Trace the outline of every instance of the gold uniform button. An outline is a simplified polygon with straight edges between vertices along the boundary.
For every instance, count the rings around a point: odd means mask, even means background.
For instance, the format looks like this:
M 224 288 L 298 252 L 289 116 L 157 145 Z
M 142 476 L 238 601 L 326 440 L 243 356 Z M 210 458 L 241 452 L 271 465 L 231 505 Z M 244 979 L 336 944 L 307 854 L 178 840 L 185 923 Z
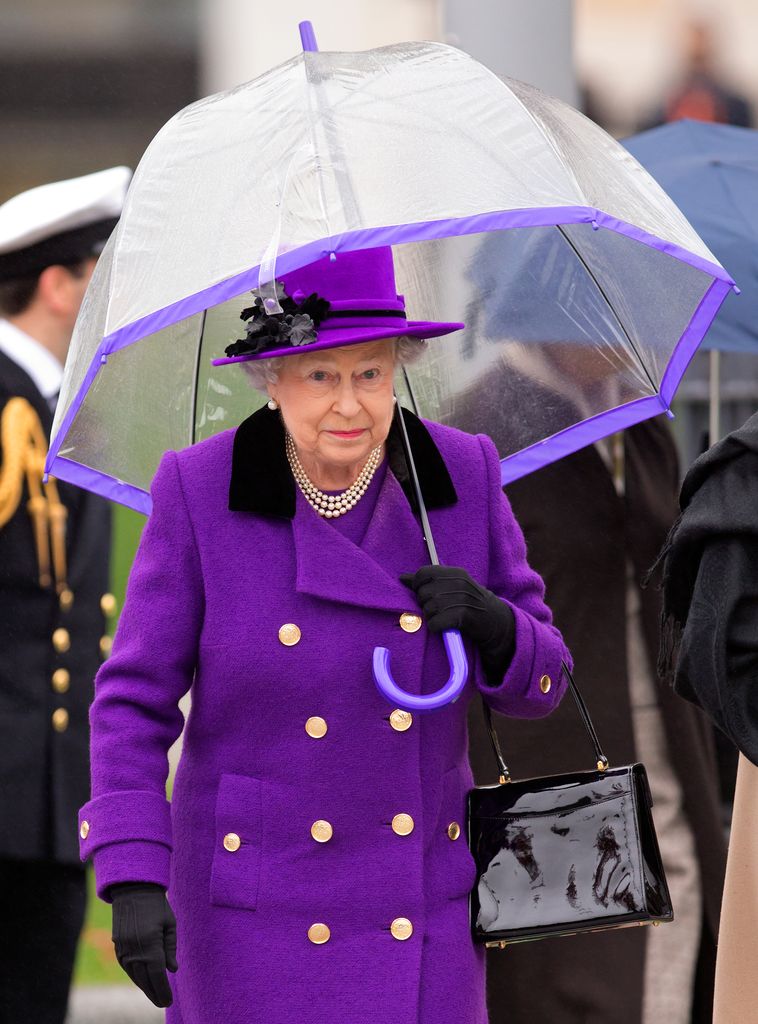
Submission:
M 113 643 L 113 639 L 108 635 L 103 635 L 99 642 L 99 647 L 102 658 L 106 658 L 111 654 Z
M 227 833 L 223 839 L 223 847 L 229 852 L 234 852 L 238 851 L 241 845 L 241 838 L 235 833 Z
M 316 820 L 311 827 L 311 835 L 314 840 L 320 843 L 328 842 L 333 837 L 333 827 L 327 820 Z
M 540 679 L 540 683 L 539 683 L 541 691 L 546 694 L 550 691 L 552 684 L 551 678 L 547 675 L 543 675 Z
M 111 616 L 115 614 L 117 610 L 117 601 L 114 595 L 110 593 L 105 593 L 100 600 L 100 606 L 102 613 L 106 616 Z
M 393 817 L 391 825 L 393 832 L 400 836 L 405 836 L 410 834 L 414 828 L 414 820 L 408 813 L 399 813 Z
M 62 611 L 68 611 L 73 606 L 74 600 L 73 592 L 70 589 L 66 588 L 59 594 L 59 605 Z
M 327 731 L 327 723 L 323 718 L 316 716 L 308 719 L 305 724 L 305 730 L 310 737 L 314 738 L 323 738 Z
M 454 821 L 449 824 L 447 830 L 447 834 L 450 839 L 454 841 L 458 839 L 461 833 L 461 829 L 459 824 Z
M 405 612 L 400 615 L 399 622 L 401 628 L 408 633 L 415 633 L 422 627 L 422 619 L 418 614 Z
M 299 643 L 302 634 L 300 629 L 295 623 L 285 623 L 280 628 L 278 632 L 278 638 L 283 645 L 290 647 Z
M 64 708 L 56 708 L 52 715 L 52 724 L 55 730 L 62 733 L 67 729 L 69 722 L 69 712 Z
M 413 930 L 412 922 L 406 918 L 400 917 L 393 920 L 390 926 L 390 931 L 394 938 L 400 941 L 404 941 L 411 937 Z
M 52 675 L 52 687 L 55 692 L 61 694 L 65 693 L 69 690 L 70 684 L 70 674 L 68 670 L 64 668 L 57 668 Z
M 320 923 L 313 923 L 308 930 L 308 938 L 312 944 L 323 944 L 329 941 L 330 937 L 330 929 L 326 924 Z
M 69 632 L 64 628 L 58 628 L 53 632 L 52 639 L 53 646 L 58 653 L 64 653 L 68 651 L 71 645 Z
M 400 732 L 408 731 L 412 724 L 413 718 L 410 712 L 399 709 L 395 709 L 389 716 L 390 724 L 393 730 Z
M 90 830 L 90 826 L 88 820 L 82 820 L 80 828 L 79 833 L 82 840 L 86 840 L 88 836 Z

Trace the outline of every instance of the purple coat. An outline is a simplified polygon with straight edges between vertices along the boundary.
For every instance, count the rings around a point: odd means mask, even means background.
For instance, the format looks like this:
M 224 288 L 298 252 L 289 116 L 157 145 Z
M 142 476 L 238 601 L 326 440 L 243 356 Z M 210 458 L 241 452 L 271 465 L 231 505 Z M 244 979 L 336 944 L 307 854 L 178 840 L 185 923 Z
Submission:
M 513 606 L 516 624 L 515 656 L 500 686 L 487 686 L 476 652 L 467 644 L 472 672 L 463 697 L 454 705 L 401 722 L 373 684 L 370 655 L 377 644 L 391 649 L 394 679 L 411 692 L 435 691 L 448 676 L 441 638 L 400 628 L 400 613 L 420 611 L 398 576 L 428 563 L 421 530 L 395 472 L 388 471 L 361 547 L 316 515 L 295 490 L 284 457 L 279 417 L 262 410 L 238 428 L 163 459 L 153 484 L 154 507 L 140 545 L 111 657 L 98 674 L 92 713 L 92 800 L 81 810 L 82 857 L 94 856 L 99 893 L 112 883 L 141 879 L 166 885 L 178 923 L 178 974 L 171 976 L 175 1003 L 166 1013 L 170 1024 L 292 1024 L 397 1024 L 485 1024 L 484 955 L 470 940 L 467 899 L 475 874 L 465 839 L 465 801 L 472 780 L 467 760 L 466 705 L 478 688 L 496 711 L 525 718 L 549 714 L 563 694 L 559 663 L 568 655 L 543 601 L 543 582 L 528 566 L 521 532 L 501 491 L 498 456 L 490 439 L 415 420 L 413 434 L 441 562 L 462 567 Z M 192 702 L 171 804 L 166 799 L 167 750 L 183 729 L 178 700 L 191 688 Z M 284 623 L 299 626 L 300 641 L 286 646 L 279 638 Z M 411 937 L 396 939 L 390 925 L 400 917 L 412 922 Z M 399 835 L 392 823 L 398 813 L 412 817 L 413 831 Z M 316 842 L 311 831 L 314 822 L 329 822 L 332 838 Z M 328 942 L 308 941 L 313 923 L 328 925 Z M 553 679 L 547 694 L 539 684 L 543 675 Z M 313 718 L 324 719 L 326 732 L 313 727 Z

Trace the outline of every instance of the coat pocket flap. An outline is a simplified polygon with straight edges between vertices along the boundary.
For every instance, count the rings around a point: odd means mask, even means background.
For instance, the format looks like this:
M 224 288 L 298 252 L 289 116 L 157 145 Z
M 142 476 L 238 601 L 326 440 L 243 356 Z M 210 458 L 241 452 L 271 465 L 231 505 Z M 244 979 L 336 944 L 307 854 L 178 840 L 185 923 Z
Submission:
M 210 886 L 210 898 L 213 905 L 255 910 L 257 904 L 260 869 L 261 839 L 261 782 L 257 779 L 238 775 L 226 774 L 221 776 L 218 789 L 215 813 L 215 843 Z

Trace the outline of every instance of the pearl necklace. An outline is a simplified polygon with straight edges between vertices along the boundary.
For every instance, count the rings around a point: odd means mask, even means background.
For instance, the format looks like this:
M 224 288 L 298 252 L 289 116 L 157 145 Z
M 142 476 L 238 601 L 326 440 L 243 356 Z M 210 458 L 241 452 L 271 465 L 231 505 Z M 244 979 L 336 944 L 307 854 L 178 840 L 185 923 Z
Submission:
M 344 491 L 338 494 L 328 494 L 316 488 L 306 474 L 298 457 L 291 435 L 287 433 L 286 438 L 286 454 L 297 485 L 312 508 L 321 516 L 327 518 L 336 518 L 343 515 L 354 507 L 366 491 L 380 463 L 382 448 L 381 444 L 372 450 L 367 461 L 355 482 Z

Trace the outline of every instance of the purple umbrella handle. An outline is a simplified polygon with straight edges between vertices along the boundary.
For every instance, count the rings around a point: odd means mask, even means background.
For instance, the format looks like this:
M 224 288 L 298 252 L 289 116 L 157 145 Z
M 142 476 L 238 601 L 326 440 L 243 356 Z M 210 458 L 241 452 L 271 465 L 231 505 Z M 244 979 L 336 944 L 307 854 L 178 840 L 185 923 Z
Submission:
M 390 673 L 390 651 L 384 647 L 375 647 L 373 654 L 373 673 L 376 684 L 381 693 L 393 704 L 404 710 L 434 710 L 456 701 L 465 686 L 468 676 L 468 663 L 460 632 L 452 630 L 443 632 L 443 638 L 450 666 L 450 676 L 444 687 L 432 694 L 408 694 L 397 686 Z

